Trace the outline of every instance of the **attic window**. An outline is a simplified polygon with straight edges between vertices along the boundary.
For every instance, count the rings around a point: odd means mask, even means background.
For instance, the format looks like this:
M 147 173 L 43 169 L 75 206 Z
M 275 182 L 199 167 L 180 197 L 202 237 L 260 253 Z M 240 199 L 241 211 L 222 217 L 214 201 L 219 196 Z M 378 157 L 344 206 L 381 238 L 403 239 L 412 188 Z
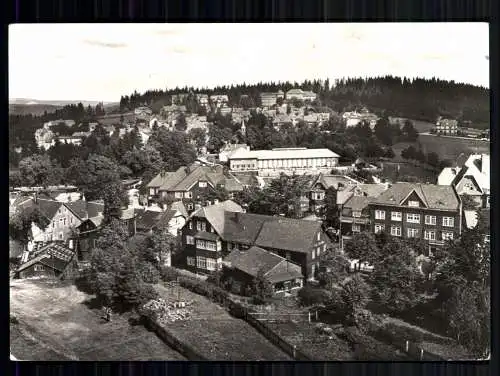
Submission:
M 411 207 L 419 207 L 419 202 L 417 201 L 408 201 L 408 206 Z
M 203 181 L 200 181 L 199 183 L 199 187 L 202 188 L 208 187 L 207 186 L 207 182 Z

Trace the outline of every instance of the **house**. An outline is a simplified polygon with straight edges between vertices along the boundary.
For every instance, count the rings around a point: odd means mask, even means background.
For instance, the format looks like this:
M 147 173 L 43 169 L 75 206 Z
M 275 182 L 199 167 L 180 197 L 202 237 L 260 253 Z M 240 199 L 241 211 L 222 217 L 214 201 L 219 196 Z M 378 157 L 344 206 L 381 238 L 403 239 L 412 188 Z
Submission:
M 208 94 L 197 94 L 196 97 L 200 106 L 208 107 L 209 103 L 209 99 Z
M 479 210 L 464 210 L 464 224 L 465 228 L 470 229 L 474 229 L 478 225 L 479 217 L 483 216 L 485 223 L 484 232 L 485 230 L 485 242 L 490 242 L 490 209 L 481 209 Z
M 79 136 L 75 136 L 74 135 L 70 136 L 57 136 L 55 139 L 61 143 L 66 144 L 72 144 L 76 146 L 81 146 L 83 142 L 83 138 Z
M 311 101 L 311 102 L 315 100 L 317 96 L 316 94 L 310 91 L 304 91 L 300 89 L 290 89 L 286 94 L 286 99 L 289 100 L 296 99 L 304 101 Z
M 283 99 L 284 97 L 284 93 L 281 89 L 277 92 L 264 92 L 260 94 L 261 104 L 264 107 L 270 107 L 277 104 L 277 99 L 279 98 Z
M 181 93 L 173 94 L 171 98 L 172 98 L 172 104 L 183 104 L 188 97 L 190 93 L 184 92 L 185 93 Z
M 458 238 L 462 231 L 462 205 L 460 197 L 453 186 L 447 186 L 428 184 L 406 183 L 395 183 L 377 197 L 369 202 L 370 218 L 370 231 L 376 233 L 386 231 L 390 235 L 407 239 L 412 238 L 422 239 L 428 243 L 431 251 L 443 245 L 446 240 Z
M 228 157 L 231 171 L 253 171 L 257 172 L 259 176 L 277 176 L 281 173 L 290 174 L 302 174 L 329 173 L 332 169 L 338 165 L 339 155 L 328 149 L 287 148 L 276 148 L 271 150 L 239 150 Z
M 215 94 L 210 96 L 210 101 L 217 107 L 221 107 L 221 106 L 229 101 L 228 96 L 228 95 L 219 94 Z
M 219 110 L 220 114 L 224 116 L 230 115 L 232 111 L 232 108 L 224 104 L 219 108 Z
M 319 119 L 317 115 L 318 114 L 313 113 L 311 114 L 305 115 L 303 119 L 304 123 L 309 126 L 314 126 L 319 124 Z
M 188 220 L 182 230 L 182 244 L 185 254 L 187 267 L 193 271 L 203 273 L 210 273 L 222 266 L 222 258 L 234 250 L 246 251 L 253 246 L 257 246 L 285 258 L 294 263 L 300 265 L 302 274 L 308 279 L 313 279 L 319 263 L 318 257 L 327 250 L 330 245 L 330 241 L 322 230 L 320 222 L 263 215 L 244 213 L 240 206 L 231 201 L 225 202 L 201 208 L 193 213 Z
M 233 250 L 223 259 L 224 273 L 231 282 L 232 290 L 240 294 L 244 295 L 252 285 L 259 272 L 262 273 L 263 277 L 271 284 L 275 295 L 282 295 L 289 293 L 297 292 L 303 285 L 303 277 L 300 266 L 276 254 L 259 247 L 253 246 L 246 250 Z
M 55 141 L 56 135 L 49 129 L 44 127 L 44 128 L 37 129 L 35 132 L 35 140 L 38 147 L 38 148 L 46 150 L 55 145 Z
M 90 136 L 91 134 L 90 130 L 89 132 L 75 132 L 71 135 L 74 137 L 79 137 L 83 139 L 84 139 Z
M 15 272 L 14 278 L 24 278 L 42 276 L 60 278 L 70 277 L 75 267 L 75 251 L 67 246 L 62 242 L 58 241 L 51 241 L 49 242 L 41 243 L 31 252 L 30 257 L 27 261 L 21 264 Z
M 458 121 L 453 119 L 447 119 L 440 117 L 439 117 L 436 123 L 436 125 L 434 129 L 437 134 L 448 135 L 456 135 L 458 132 Z
M 136 231 L 139 233 L 152 234 L 155 230 L 167 229 L 171 235 L 176 236 L 178 235 L 180 230 L 184 225 L 186 221 L 187 215 L 183 213 L 179 210 L 171 206 L 171 207 L 161 212 L 141 209 L 136 210 L 137 215 L 136 218 Z
M 77 235 L 74 238 L 76 246 L 77 260 L 80 261 L 90 261 L 91 252 L 96 246 L 96 240 L 99 236 L 99 232 L 104 217 L 102 215 L 94 217 L 82 221 L 76 228 Z
M 286 124 L 292 124 L 292 120 L 290 116 L 286 114 L 277 114 L 274 118 L 272 122 L 274 127 L 278 129 Z
M 134 110 L 134 114 L 136 118 L 137 119 L 141 120 L 150 119 L 148 118 L 152 115 L 152 111 L 150 108 L 143 106 L 139 107 L 138 107 Z
M 163 199 L 168 198 L 178 200 L 183 199 L 186 205 L 188 212 L 195 210 L 196 205 L 204 205 L 208 203 L 204 201 L 203 196 L 212 192 L 219 186 L 225 188 L 231 197 L 235 193 L 243 190 L 243 185 L 232 176 L 224 171 L 223 166 L 218 165 L 210 166 L 206 166 L 195 163 L 190 166 L 180 167 L 177 171 L 171 172 L 161 171 L 147 186 L 150 198 L 158 197 Z
M 310 206 L 312 212 L 318 212 L 324 205 L 324 201 L 326 192 L 329 188 L 333 188 L 338 191 L 341 191 L 345 188 L 352 187 L 361 183 L 347 176 L 343 175 L 332 175 L 320 173 L 312 184 L 309 192 Z
M 351 239 L 354 234 L 367 231 L 370 231 L 370 219 L 369 202 L 374 198 L 360 195 L 351 195 L 342 206 L 340 213 L 340 232 L 341 246 L 342 250 L 345 241 Z
M 224 163 L 229 161 L 229 156 L 241 149 L 244 150 L 249 151 L 250 147 L 246 144 L 237 144 L 227 143 L 220 149 L 219 156 L 219 161 Z
M 471 154 L 462 166 L 454 167 L 448 167 L 444 168 L 438 177 L 438 185 L 449 186 L 453 186 L 460 196 L 469 196 L 477 203 L 479 207 L 486 208 L 490 208 L 490 156 L 487 154 Z
M 357 112 L 358 111 L 350 112 L 345 112 L 342 114 L 342 118 L 344 121 L 346 127 L 354 127 L 363 122 L 367 123 L 370 127 L 373 130 L 379 118 L 377 115 L 370 113 L 365 109 L 361 110 L 363 111 Z

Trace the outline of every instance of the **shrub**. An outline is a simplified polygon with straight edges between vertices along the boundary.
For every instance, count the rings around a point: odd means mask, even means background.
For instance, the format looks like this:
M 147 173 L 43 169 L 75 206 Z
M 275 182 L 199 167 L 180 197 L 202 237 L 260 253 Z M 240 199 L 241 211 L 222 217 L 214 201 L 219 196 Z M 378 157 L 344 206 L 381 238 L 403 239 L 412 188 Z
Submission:
M 179 273 L 176 269 L 175 269 L 171 267 L 165 266 L 161 268 L 160 273 L 160 274 L 162 281 L 168 282 L 172 281 L 176 281 L 180 274 Z
M 156 267 L 152 264 L 148 262 L 142 262 L 139 266 L 139 270 L 142 280 L 147 283 L 155 284 L 159 282 L 160 278 L 160 273 Z
M 332 295 L 328 290 L 306 286 L 299 290 L 298 295 L 299 300 L 301 305 L 305 306 L 320 305 L 327 305 L 331 301 Z
M 152 285 L 144 283 L 140 286 L 139 292 L 140 298 L 140 304 L 144 304 L 152 300 L 155 300 L 159 298 L 159 295 Z

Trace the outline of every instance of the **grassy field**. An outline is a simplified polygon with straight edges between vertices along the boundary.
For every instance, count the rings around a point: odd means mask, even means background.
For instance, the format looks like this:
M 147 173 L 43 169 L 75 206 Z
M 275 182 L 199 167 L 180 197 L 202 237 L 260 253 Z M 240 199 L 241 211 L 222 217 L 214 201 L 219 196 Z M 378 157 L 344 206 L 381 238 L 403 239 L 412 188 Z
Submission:
M 233 317 L 222 307 L 202 296 L 181 287 L 166 287 L 162 285 L 157 285 L 157 290 L 166 301 L 176 300 L 180 292 L 180 299 L 193 303 L 189 307 L 191 318 L 185 321 L 178 321 L 168 324 L 168 330 L 182 342 L 189 344 L 193 349 L 210 360 L 252 361 L 263 360 L 273 361 L 286 360 L 291 360 L 289 356 L 271 343 L 251 326 L 244 321 Z
M 61 285 L 61 283 L 43 279 L 37 280 L 11 280 L 10 285 L 10 313 L 16 317 L 19 323 L 10 325 L 10 347 L 12 353 L 17 359 L 46 361 L 53 360 L 94 360 L 98 361 L 125 360 L 185 360 L 183 356 L 169 347 L 154 334 L 139 325 L 135 326 L 130 325 L 127 316 L 114 315 L 112 321 L 108 323 L 101 319 L 102 311 L 89 308 L 86 303 L 93 297 L 77 290 L 74 286 Z

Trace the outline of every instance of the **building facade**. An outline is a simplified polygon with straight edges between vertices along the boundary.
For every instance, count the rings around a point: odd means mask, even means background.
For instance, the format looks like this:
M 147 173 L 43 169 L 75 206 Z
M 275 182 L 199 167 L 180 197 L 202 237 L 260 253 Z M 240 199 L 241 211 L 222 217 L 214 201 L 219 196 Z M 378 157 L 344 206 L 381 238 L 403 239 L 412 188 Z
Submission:
M 453 187 L 428 184 L 397 183 L 390 187 L 378 197 L 370 201 L 369 205 L 370 219 L 370 232 L 377 233 L 384 231 L 388 234 L 405 239 L 418 238 L 427 242 L 431 251 L 443 245 L 446 240 L 458 238 L 462 231 L 462 204 L 459 196 Z
M 448 135 L 457 135 L 458 131 L 458 124 L 457 120 L 451 119 L 447 119 L 439 118 L 437 122 L 436 123 L 435 130 L 437 134 Z
M 277 176 L 281 173 L 290 174 L 307 174 L 330 173 L 332 169 L 338 165 L 339 155 L 328 149 L 287 148 L 286 148 L 268 150 L 253 150 L 255 151 L 239 150 L 229 157 L 230 169 L 237 172 L 246 171 L 257 172 L 259 176 Z

